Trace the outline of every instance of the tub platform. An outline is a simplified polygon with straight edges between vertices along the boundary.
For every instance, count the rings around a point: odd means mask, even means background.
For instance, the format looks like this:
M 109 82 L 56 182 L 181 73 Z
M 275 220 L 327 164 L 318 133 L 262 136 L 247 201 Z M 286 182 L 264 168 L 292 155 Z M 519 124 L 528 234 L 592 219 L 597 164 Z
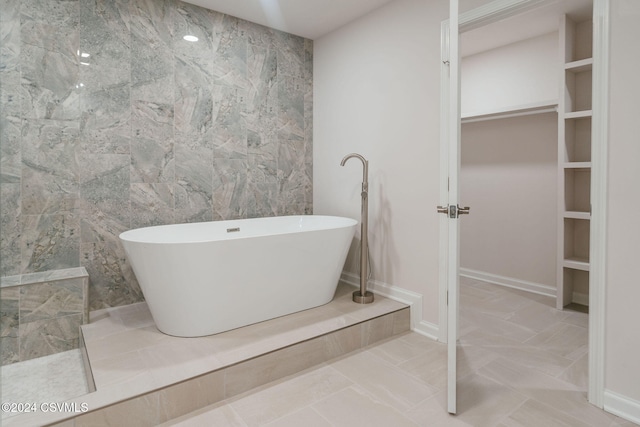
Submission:
M 341 282 L 332 301 L 322 306 L 211 336 L 192 338 L 173 337 L 159 332 L 145 303 L 91 312 L 91 324 L 82 326 L 82 332 L 96 391 L 68 402 L 88 405 L 89 412 L 81 414 L 24 414 L 4 420 L 7 425 L 38 425 L 79 426 L 96 423 L 120 426 L 126 420 L 137 425 L 156 425 L 286 376 L 291 375 L 363 347 L 409 330 L 410 318 L 408 305 L 378 296 L 373 304 L 362 305 L 351 302 L 353 287 Z

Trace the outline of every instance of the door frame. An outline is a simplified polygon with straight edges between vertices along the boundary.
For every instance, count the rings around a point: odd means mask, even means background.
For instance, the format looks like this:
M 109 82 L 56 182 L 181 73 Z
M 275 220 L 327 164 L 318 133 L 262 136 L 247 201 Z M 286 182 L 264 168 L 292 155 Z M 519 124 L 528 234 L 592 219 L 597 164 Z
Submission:
M 593 14 L 594 30 L 593 34 L 592 135 L 591 202 L 592 207 L 590 245 L 589 317 L 588 346 L 589 355 L 588 382 L 588 401 L 599 408 L 603 407 L 605 376 L 604 364 L 605 332 L 606 235 L 607 207 L 606 203 L 608 142 L 608 102 L 610 18 L 610 0 L 593 0 Z M 452 102 L 459 102 L 450 98 L 449 83 L 449 19 L 441 24 L 441 91 L 440 126 L 440 205 L 447 205 L 449 170 L 448 166 L 449 124 L 449 110 Z M 550 3 L 556 0 L 497 0 L 459 15 L 459 33 L 465 32 Z M 440 216 L 439 283 L 439 340 L 446 343 L 448 327 L 447 284 L 447 268 L 449 255 L 447 242 L 448 230 L 448 220 Z

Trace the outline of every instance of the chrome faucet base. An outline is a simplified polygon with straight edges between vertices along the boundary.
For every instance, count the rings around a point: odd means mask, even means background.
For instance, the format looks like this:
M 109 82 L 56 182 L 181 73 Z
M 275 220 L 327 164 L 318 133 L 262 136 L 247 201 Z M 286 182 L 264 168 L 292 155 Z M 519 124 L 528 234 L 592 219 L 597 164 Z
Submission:
M 359 290 L 353 292 L 352 296 L 353 302 L 361 304 L 368 304 L 373 302 L 374 300 L 374 295 L 373 293 L 369 291 L 365 291 L 364 297 L 362 294 Z

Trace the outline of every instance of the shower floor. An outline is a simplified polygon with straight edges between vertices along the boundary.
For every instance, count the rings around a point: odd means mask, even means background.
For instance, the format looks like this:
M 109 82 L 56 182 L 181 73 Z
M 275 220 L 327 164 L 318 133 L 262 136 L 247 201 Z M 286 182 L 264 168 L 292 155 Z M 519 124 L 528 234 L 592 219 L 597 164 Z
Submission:
M 2 402 L 25 403 L 35 403 L 39 407 L 42 403 L 63 402 L 69 399 L 83 395 L 89 392 L 80 349 L 68 351 L 8 365 L 2 367 L 0 375 L 2 379 L 1 392 Z M 18 414 L 2 411 L 2 420 Z

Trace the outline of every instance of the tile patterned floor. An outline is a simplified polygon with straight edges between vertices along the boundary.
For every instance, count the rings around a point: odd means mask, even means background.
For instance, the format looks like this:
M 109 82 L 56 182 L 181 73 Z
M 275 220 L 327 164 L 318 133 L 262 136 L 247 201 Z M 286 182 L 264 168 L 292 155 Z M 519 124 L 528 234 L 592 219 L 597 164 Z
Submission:
M 168 426 L 198 426 L 207 425 L 237 427 L 267 426 L 271 427 L 302 426 L 308 427 L 469 426 L 594 426 L 632 426 L 635 425 L 591 406 L 586 402 L 587 342 L 587 314 L 571 311 L 557 311 L 551 298 L 465 279 L 461 285 L 461 333 L 458 367 L 458 416 L 446 414 L 446 346 L 414 333 L 407 333 L 323 364 L 307 371 L 266 385 L 164 424 Z

